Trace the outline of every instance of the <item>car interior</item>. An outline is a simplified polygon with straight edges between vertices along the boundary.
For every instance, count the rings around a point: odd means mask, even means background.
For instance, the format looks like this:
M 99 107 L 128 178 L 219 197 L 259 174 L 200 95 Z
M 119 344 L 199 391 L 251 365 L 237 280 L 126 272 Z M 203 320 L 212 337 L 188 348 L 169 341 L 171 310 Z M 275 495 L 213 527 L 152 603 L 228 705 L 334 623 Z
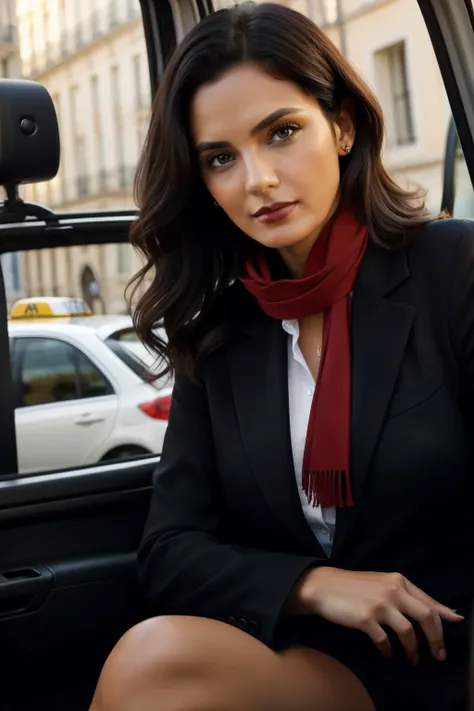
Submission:
M 0 366 L 1 370 L 0 427 L 0 572 L 1 708 L 7 711 L 38 709 L 87 711 L 103 662 L 122 634 L 135 623 L 151 615 L 137 585 L 134 560 L 147 513 L 156 456 L 100 464 L 90 467 L 19 475 L 15 426 L 15 407 L 18 396 L 12 384 L 8 331 L 8 314 L 3 276 L 0 266 Z M 0 208 L 0 254 L 44 248 L 127 242 L 130 225 L 136 214 L 130 209 L 104 213 L 56 214 L 46 206 L 26 203 L 19 198 L 18 185 L 55 177 L 59 162 L 59 131 L 54 105 L 48 92 L 42 85 L 21 80 L 0 80 L 0 181 L 6 193 Z M 452 212 L 456 202 L 455 160 L 461 146 L 470 176 L 474 185 L 474 14 L 472 0 L 418 0 L 445 84 L 453 116 L 446 142 L 442 207 Z M 148 57 L 152 95 L 156 90 L 166 62 L 178 39 L 173 6 L 179 4 L 184 31 L 213 10 L 211 0 L 140 0 Z

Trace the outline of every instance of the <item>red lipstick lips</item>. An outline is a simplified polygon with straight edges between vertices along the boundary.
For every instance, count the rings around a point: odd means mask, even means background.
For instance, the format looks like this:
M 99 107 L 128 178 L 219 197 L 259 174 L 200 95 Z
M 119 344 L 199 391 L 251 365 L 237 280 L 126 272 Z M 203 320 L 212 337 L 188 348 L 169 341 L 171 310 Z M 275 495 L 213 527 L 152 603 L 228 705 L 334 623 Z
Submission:
M 263 223 L 272 223 L 281 221 L 287 218 L 293 211 L 297 204 L 297 202 L 277 202 L 270 205 L 262 207 L 252 215 L 254 217 Z

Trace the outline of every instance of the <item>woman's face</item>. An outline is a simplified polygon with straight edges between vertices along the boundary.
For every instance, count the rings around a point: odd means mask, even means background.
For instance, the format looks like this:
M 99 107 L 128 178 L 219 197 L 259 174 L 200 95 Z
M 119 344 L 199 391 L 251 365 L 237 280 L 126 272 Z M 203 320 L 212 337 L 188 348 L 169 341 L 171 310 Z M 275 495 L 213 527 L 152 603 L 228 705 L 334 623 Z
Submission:
M 229 71 L 215 82 L 201 86 L 191 106 L 191 128 L 205 184 L 217 204 L 245 234 L 265 246 L 282 250 L 282 255 L 305 258 L 323 226 L 337 208 L 340 177 L 339 156 L 348 156 L 344 149 L 354 143 L 354 126 L 348 114 L 344 111 L 336 124 L 330 125 L 317 101 L 303 93 L 295 83 L 273 78 L 256 65 L 244 64 Z

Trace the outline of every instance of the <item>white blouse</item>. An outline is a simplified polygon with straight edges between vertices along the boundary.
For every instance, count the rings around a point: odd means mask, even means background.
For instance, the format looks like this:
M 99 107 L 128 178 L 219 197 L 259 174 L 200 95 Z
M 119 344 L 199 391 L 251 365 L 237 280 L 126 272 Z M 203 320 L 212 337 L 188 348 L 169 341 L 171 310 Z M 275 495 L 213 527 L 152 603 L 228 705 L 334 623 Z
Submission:
M 299 324 L 297 320 L 286 320 L 282 322 L 283 329 L 289 334 L 288 345 L 288 377 L 290 426 L 293 457 L 297 485 L 304 515 L 313 532 L 326 554 L 330 557 L 334 535 L 336 519 L 336 512 L 334 508 L 323 509 L 309 504 L 305 493 L 302 488 L 302 468 L 306 437 L 310 412 L 315 386 L 315 382 L 307 365 L 299 345 Z

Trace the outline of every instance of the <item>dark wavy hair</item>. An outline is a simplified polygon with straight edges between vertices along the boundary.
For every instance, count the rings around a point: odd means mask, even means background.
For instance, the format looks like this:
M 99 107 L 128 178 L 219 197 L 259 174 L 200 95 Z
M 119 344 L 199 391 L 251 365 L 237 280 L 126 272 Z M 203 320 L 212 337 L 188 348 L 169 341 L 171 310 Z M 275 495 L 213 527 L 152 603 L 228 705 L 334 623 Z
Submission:
M 142 340 L 162 358 L 164 372 L 181 372 L 196 380 L 201 361 L 231 338 L 251 307 L 248 297 L 236 277 L 242 261 L 249 252 L 251 240 L 234 225 L 222 210 L 216 210 L 202 180 L 190 133 L 189 117 L 191 100 L 202 85 L 216 80 L 236 65 L 246 62 L 256 63 L 272 76 L 294 82 L 306 93 L 316 99 L 330 122 L 335 122 L 344 100 L 351 102 L 356 128 L 356 138 L 352 153 L 341 161 L 341 201 L 356 208 L 366 223 L 371 240 L 384 248 L 397 249 L 405 244 L 408 231 L 432 219 L 418 191 L 409 192 L 396 185 L 383 167 L 381 157 L 384 134 L 383 114 L 372 91 L 334 45 L 316 25 L 304 15 L 280 5 L 249 3 L 215 12 L 192 29 L 175 51 L 167 66 L 154 102 L 151 121 L 137 173 L 135 195 L 140 213 L 131 230 L 131 242 L 145 259 L 145 265 L 130 283 L 135 327 Z M 155 327 L 162 320 L 167 333 L 167 343 L 160 338 Z

